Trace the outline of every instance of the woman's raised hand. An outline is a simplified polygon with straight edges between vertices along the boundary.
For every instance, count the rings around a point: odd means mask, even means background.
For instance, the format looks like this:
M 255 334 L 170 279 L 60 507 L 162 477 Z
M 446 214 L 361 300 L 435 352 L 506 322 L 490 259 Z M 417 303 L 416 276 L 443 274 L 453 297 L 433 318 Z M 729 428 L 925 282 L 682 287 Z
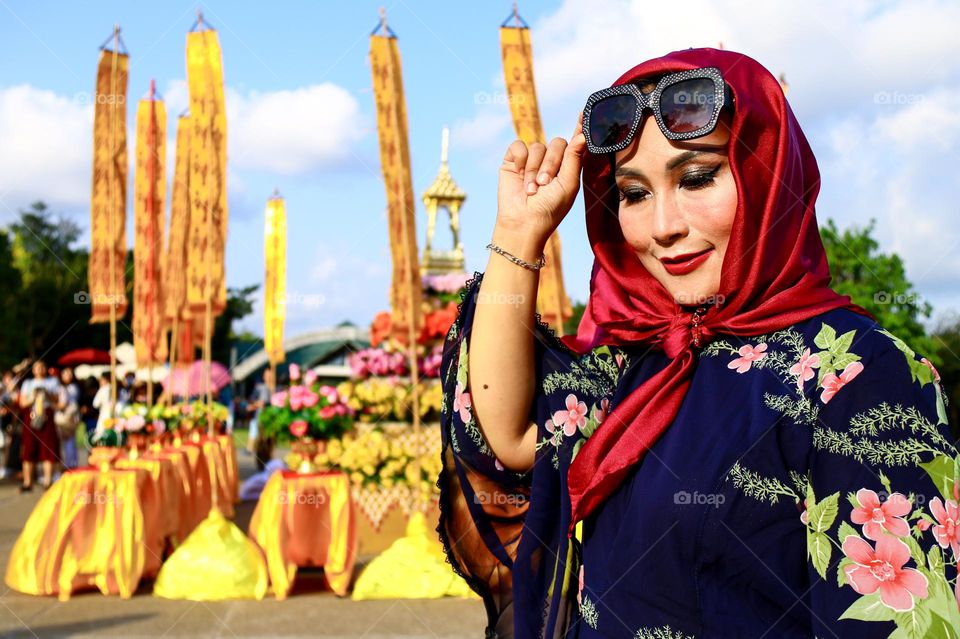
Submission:
M 582 112 L 577 127 L 569 141 L 556 137 L 547 144 L 535 143 L 528 146 L 520 140 L 515 140 L 507 149 L 499 173 L 497 226 L 511 233 L 521 233 L 544 243 L 557 227 L 571 208 L 579 190 L 582 159 L 586 146 L 581 128 Z

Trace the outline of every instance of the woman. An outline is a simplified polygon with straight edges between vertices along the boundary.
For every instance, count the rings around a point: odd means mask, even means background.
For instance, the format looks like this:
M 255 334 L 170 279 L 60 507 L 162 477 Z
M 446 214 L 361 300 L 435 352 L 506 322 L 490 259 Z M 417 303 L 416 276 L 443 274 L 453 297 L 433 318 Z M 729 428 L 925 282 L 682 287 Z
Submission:
M 45 490 L 52 485 L 54 465 L 60 461 L 60 442 L 54 417 L 55 411 L 65 406 L 66 398 L 56 378 L 50 375 L 43 361 L 38 359 L 33 365 L 32 370 L 34 377 L 23 382 L 19 396 L 19 404 L 22 416 L 22 430 L 21 457 L 23 465 L 23 480 L 20 488 L 21 492 L 31 491 L 33 486 L 34 465 L 39 461 L 42 467 L 42 480 L 41 485 Z
M 960 625 L 955 571 L 960 542 L 957 448 L 950 441 L 939 378 L 932 365 L 829 286 L 830 276 L 813 209 L 820 181 L 816 162 L 775 78 L 753 59 L 730 51 L 692 48 L 642 63 L 590 98 L 573 138 L 540 145 L 511 144 L 501 168 L 497 218 L 487 270 L 470 281 L 444 349 L 442 514 L 439 530 L 454 568 L 485 598 L 489 636 L 548 637 L 886 637 L 899 627 L 905 636 L 938 636 Z M 582 167 L 588 236 L 595 255 L 588 305 L 577 334 L 559 341 L 534 312 L 541 255 L 547 239 L 569 210 L 579 189 Z

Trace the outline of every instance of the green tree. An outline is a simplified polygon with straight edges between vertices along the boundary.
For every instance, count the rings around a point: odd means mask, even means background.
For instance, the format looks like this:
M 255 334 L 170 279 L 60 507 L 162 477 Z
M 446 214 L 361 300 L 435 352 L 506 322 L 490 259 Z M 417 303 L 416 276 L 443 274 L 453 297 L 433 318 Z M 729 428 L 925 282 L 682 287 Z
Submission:
M 832 276 L 831 287 L 840 294 L 849 295 L 855 303 L 872 313 L 884 328 L 902 339 L 915 350 L 937 364 L 937 349 L 934 341 L 927 335 L 921 320 L 930 317 L 933 308 L 913 287 L 912 283 L 907 279 L 902 259 L 895 253 L 886 254 L 879 251 L 879 245 L 872 235 L 876 221 L 872 219 L 865 228 L 853 227 L 839 231 L 833 219 L 828 219 L 821 232 Z
M 960 313 L 951 312 L 941 317 L 931 334 L 933 340 L 936 346 L 934 353 L 938 362 L 936 365 L 941 376 L 941 383 L 948 399 L 947 406 L 948 419 L 953 430 L 954 437 L 960 437 Z
M 215 321 L 211 349 L 213 360 L 226 364 L 230 362 L 230 349 L 234 341 L 242 337 L 233 331 L 234 322 L 243 318 L 253 312 L 254 301 L 253 296 L 259 288 L 259 283 L 238 288 L 228 288 L 227 295 L 227 301 L 225 310 Z
M 578 302 L 572 305 L 572 315 L 564 322 L 564 334 L 567 335 L 576 334 L 580 322 L 585 309 L 586 303 Z
M 0 230 L 0 286 L 5 293 L 3 302 L 0 306 L 0 369 L 8 369 L 20 361 L 27 349 L 27 333 L 19 320 L 18 313 L 20 303 L 21 275 L 14 263 L 13 248 L 10 234 L 4 230 Z

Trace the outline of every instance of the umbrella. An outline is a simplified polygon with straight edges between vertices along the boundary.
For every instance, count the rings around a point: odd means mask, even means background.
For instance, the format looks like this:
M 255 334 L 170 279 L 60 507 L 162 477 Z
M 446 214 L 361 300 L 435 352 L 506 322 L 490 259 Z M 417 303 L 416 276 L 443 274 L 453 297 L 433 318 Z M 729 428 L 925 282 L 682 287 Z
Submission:
M 102 350 L 91 348 L 83 348 L 70 351 L 58 359 L 59 366 L 75 366 L 83 364 L 96 365 L 110 364 L 111 358 L 109 353 Z
M 209 374 L 206 374 L 206 364 L 202 361 L 195 361 L 187 368 L 176 368 L 164 379 L 163 384 L 165 390 L 172 395 L 185 396 L 203 395 L 206 389 L 206 381 L 209 377 L 211 393 L 215 393 L 230 383 L 230 373 L 224 365 L 215 361 L 210 363 Z

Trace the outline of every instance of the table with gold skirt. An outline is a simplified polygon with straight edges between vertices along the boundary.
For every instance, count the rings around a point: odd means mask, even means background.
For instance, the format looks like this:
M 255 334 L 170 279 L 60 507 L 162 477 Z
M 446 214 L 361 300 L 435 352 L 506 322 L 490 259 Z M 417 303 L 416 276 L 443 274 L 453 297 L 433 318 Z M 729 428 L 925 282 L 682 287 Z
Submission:
M 149 544 L 144 534 L 145 529 L 158 526 L 153 508 L 145 512 L 142 505 L 156 487 L 149 471 L 139 468 L 101 470 L 95 467 L 85 467 L 67 472 L 42 496 L 13 547 L 6 573 L 6 584 L 19 592 L 37 595 L 57 595 L 64 601 L 76 590 L 94 587 L 104 594 L 115 594 L 127 599 L 133 595 L 144 571 Z
M 64 473 L 39 500 L 13 548 L 6 572 L 6 585 L 25 594 L 54 595 L 67 600 L 74 591 L 94 587 L 104 594 L 115 594 L 125 598 L 133 595 L 141 578 L 156 577 L 168 549 L 180 544 L 215 506 L 226 516 L 232 516 L 238 490 L 236 453 L 230 436 L 219 436 L 162 447 L 153 445 L 136 450 L 95 448 L 90 457 L 92 465 Z
M 326 580 L 335 593 L 342 596 L 347 594 L 351 582 L 357 547 L 356 520 L 350 493 L 350 481 L 346 474 L 339 472 L 298 473 L 289 471 L 279 471 L 271 475 L 260 497 L 249 526 L 249 535 L 263 551 L 266 558 L 272 591 L 277 599 L 285 599 L 290 592 L 298 567 L 314 566 L 323 567 Z

